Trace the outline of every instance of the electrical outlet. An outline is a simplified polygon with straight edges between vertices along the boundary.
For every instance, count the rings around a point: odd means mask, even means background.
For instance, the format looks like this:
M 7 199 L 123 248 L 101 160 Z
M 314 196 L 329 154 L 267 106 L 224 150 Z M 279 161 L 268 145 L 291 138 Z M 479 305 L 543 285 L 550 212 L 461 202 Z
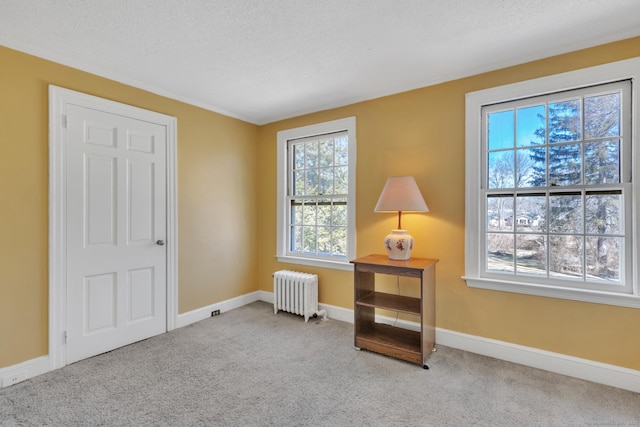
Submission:
M 2 378 L 2 387 L 5 387 L 13 385 L 25 380 L 26 378 L 26 373 L 24 372 L 19 372 L 6 377 Z
M 211 313 L 212 318 L 214 316 L 220 315 L 220 310 L 215 310 L 211 312 Z

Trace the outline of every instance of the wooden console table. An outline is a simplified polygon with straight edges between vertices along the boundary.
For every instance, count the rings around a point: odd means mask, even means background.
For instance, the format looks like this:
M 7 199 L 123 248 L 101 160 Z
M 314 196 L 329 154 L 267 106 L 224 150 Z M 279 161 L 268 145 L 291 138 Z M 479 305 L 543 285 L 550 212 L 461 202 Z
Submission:
M 353 260 L 354 268 L 354 339 L 356 349 L 364 349 L 383 354 L 414 363 L 429 369 L 427 359 L 435 347 L 435 269 L 436 259 L 414 258 L 404 261 L 392 260 L 386 255 L 373 254 Z M 420 287 L 420 298 L 377 292 L 375 286 L 375 274 L 393 275 L 418 279 Z M 374 313 L 377 308 L 420 316 L 420 331 L 410 330 L 376 322 Z

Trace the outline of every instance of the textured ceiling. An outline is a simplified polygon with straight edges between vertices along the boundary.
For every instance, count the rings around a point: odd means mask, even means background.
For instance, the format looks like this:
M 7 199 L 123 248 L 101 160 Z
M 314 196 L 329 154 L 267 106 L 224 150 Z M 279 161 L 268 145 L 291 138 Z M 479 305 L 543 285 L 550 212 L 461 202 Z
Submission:
M 293 116 L 361 101 L 625 38 L 640 35 L 640 0 L 55 0 L 0 0 L 0 44 L 250 122 L 262 124 Z

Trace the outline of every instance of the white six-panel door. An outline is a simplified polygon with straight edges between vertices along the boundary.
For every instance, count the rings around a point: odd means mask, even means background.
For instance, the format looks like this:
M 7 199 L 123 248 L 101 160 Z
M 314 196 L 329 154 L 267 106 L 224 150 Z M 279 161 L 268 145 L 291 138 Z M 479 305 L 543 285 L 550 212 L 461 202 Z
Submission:
M 67 138 L 66 159 L 67 301 L 67 363 L 71 363 L 166 331 L 166 230 L 166 130 L 164 126 L 91 108 L 69 105 L 67 109 L 66 126 Z

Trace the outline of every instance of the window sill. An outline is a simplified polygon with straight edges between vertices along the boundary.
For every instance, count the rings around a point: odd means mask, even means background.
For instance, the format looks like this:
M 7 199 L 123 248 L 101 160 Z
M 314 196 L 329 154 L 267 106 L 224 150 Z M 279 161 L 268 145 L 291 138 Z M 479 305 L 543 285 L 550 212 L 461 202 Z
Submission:
M 341 262 L 337 261 L 333 261 L 290 256 L 277 256 L 278 261 L 284 263 L 296 264 L 316 267 L 332 269 L 349 271 L 353 271 L 353 265 L 348 261 Z
M 466 281 L 467 287 L 523 294 L 563 299 L 594 303 L 620 306 L 634 308 L 640 308 L 640 296 L 574 289 L 543 285 L 518 283 L 514 282 L 463 276 L 462 279 Z

